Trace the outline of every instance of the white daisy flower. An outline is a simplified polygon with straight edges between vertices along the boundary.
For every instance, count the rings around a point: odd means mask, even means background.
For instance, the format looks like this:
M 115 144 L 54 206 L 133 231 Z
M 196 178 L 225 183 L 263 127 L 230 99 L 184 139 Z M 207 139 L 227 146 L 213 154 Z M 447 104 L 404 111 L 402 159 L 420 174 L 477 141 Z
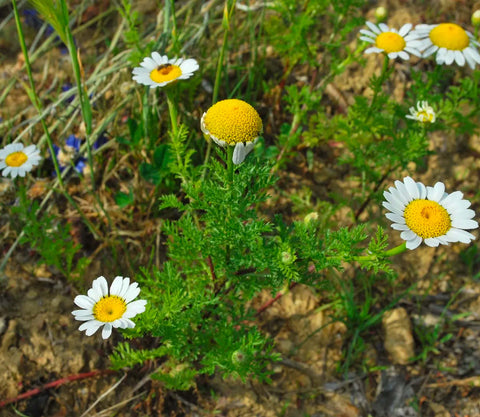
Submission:
M 140 67 L 134 68 L 132 72 L 133 76 L 132 79 L 141 84 L 149 86 L 151 88 L 162 87 L 177 80 L 187 79 L 191 77 L 196 70 L 200 67 L 195 59 L 187 59 L 179 58 L 169 59 L 166 55 L 162 56 L 157 52 L 152 52 L 151 57 L 147 57 L 140 63 Z
M 130 278 L 125 278 L 118 276 L 114 279 L 109 292 L 108 288 L 108 284 L 105 278 L 102 276 L 93 281 L 92 288 L 88 290 L 88 296 L 82 295 L 75 296 L 74 303 L 83 309 L 73 311 L 76 320 L 85 321 L 79 328 L 80 331 L 86 330 L 86 336 L 91 336 L 103 325 L 102 338 L 107 339 L 112 334 L 112 328 L 131 328 L 135 327 L 135 323 L 130 319 L 139 314 L 145 311 L 146 300 L 138 300 L 131 302 L 139 295 L 140 291 L 137 283 L 130 284 Z
M 1 174 L 5 177 L 10 174 L 13 179 L 18 176 L 25 177 L 26 173 L 31 171 L 34 166 L 38 165 L 42 158 L 38 149 L 35 145 L 30 145 L 25 147 L 20 143 L 14 143 L 8 145 L 0 151 L 0 170 L 3 170 Z
M 436 62 L 440 65 L 444 64 L 451 65 L 454 61 L 460 66 L 464 66 L 465 62 L 473 69 L 475 69 L 475 65 L 480 63 L 480 55 L 477 49 L 480 45 L 475 39 L 473 35 L 458 25 L 453 23 L 443 23 L 434 25 L 422 24 L 416 26 L 413 32 L 420 38 L 419 43 L 420 50 L 424 51 L 422 57 L 428 57 L 436 52 Z
M 429 106 L 427 101 L 417 101 L 417 108 L 411 106 L 409 110 L 411 114 L 404 117 L 418 121 L 422 123 L 434 123 L 436 119 L 436 115 L 434 109 L 430 106 Z
M 233 154 L 233 163 L 238 165 L 243 162 L 248 153 L 253 149 L 255 144 L 263 130 L 262 120 L 256 110 L 249 104 L 242 100 L 234 99 L 226 99 L 218 102 L 211 107 L 203 115 L 201 119 L 201 128 L 204 134 L 208 135 L 217 144 L 222 147 L 231 146 L 235 146 Z
M 451 242 L 469 243 L 476 237 L 465 230 L 478 228 L 478 223 L 472 219 L 475 215 L 474 211 L 468 208 L 472 204 L 468 201 L 463 199 L 463 195 L 459 190 L 447 195 L 445 191 L 445 185 L 441 182 L 437 182 L 434 187 L 425 186 L 419 182 L 415 182 L 411 177 L 407 177 L 402 181 L 395 181 L 395 186 L 384 192 L 384 196 L 387 201 L 382 205 L 391 212 L 385 216 L 393 222 L 391 228 L 401 231 L 401 238 L 406 241 L 406 247 L 411 250 L 417 248 L 422 242 L 431 247 L 436 247 L 440 244 L 447 245 Z
M 417 39 L 418 37 L 415 33 L 411 31 L 412 24 L 408 23 L 404 25 L 397 31 L 396 29 L 390 28 L 384 23 L 380 23 L 377 25 L 368 21 L 366 23 L 370 30 L 365 29 L 361 29 L 360 32 L 363 36 L 359 36 L 361 40 L 374 44 L 375 46 L 368 48 L 363 52 L 368 53 L 386 53 L 391 60 L 399 57 L 405 60 L 409 59 L 409 53 L 421 57 L 421 53 L 418 47 Z

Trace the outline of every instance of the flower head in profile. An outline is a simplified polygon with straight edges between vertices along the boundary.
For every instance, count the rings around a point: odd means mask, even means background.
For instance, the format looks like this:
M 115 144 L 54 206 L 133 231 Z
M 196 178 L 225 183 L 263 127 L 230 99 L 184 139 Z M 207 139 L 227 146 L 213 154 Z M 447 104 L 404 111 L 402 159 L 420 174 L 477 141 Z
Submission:
M 361 29 L 360 32 L 363 36 L 359 36 L 361 40 L 375 44 L 363 52 L 368 53 L 385 53 L 391 60 L 399 57 L 405 60 L 409 60 L 411 54 L 421 57 L 421 53 L 416 40 L 418 36 L 411 31 L 412 27 L 412 24 L 408 23 L 404 25 L 397 31 L 396 29 L 390 28 L 384 23 L 380 23 L 377 25 L 368 21 L 366 23 L 370 30 L 365 29 Z
M 430 106 L 429 106 L 427 101 L 417 101 L 417 108 L 413 107 L 409 107 L 410 114 L 404 117 L 418 121 L 422 123 L 434 123 L 436 119 L 436 115 L 434 109 Z
M 416 25 L 414 32 L 419 39 L 419 48 L 424 51 L 422 57 L 428 57 L 436 52 L 436 63 L 440 65 L 450 65 L 454 62 L 460 66 L 464 66 L 465 62 L 473 69 L 475 69 L 475 65 L 480 63 L 480 55 L 477 49 L 480 45 L 471 33 L 465 30 L 460 26 L 454 23 L 443 23 L 431 25 L 426 24 Z
M 249 104 L 242 100 L 236 99 L 226 99 L 218 102 L 211 107 L 203 115 L 201 119 L 201 127 L 202 131 L 221 147 L 231 146 L 235 146 L 233 156 L 233 163 L 238 164 L 242 163 L 247 155 L 251 151 L 262 132 L 263 128 L 262 120 L 256 110 Z
M 387 201 L 383 202 L 383 206 L 390 211 L 385 216 L 393 222 L 392 228 L 401 231 L 401 238 L 406 241 L 406 248 L 415 250 L 423 240 L 427 246 L 436 247 L 440 244 L 447 245 L 451 242 L 469 243 L 476 237 L 465 230 L 478 228 L 478 223 L 472 219 L 475 215 L 474 211 L 469 208 L 472 203 L 463 199 L 463 195 L 459 190 L 447 195 L 445 191 L 445 185 L 441 182 L 437 182 L 434 187 L 426 186 L 419 182 L 415 182 L 411 177 L 407 177 L 402 181 L 395 181 L 395 186 L 384 192 L 384 196 Z
M 109 291 L 107 280 L 102 276 L 93 281 L 92 288 L 88 290 L 88 295 L 79 295 L 75 297 L 74 302 L 82 310 L 74 310 L 72 313 L 76 320 L 83 321 L 79 328 L 80 331 L 86 331 L 86 336 L 91 336 L 103 325 L 102 338 L 107 339 L 111 334 L 113 328 L 131 328 L 135 327 L 135 323 L 130 319 L 139 314 L 145 311 L 146 300 L 140 300 L 132 301 L 141 293 L 137 283 L 130 284 L 130 279 L 117 276 L 114 280 Z
M 162 56 L 157 52 L 152 52 L 151 57 L 147 57 L 140 63 L 140 67 L 134 68 L 132 72 L 133 76 L 132 79 L 141 84 L 148 86 L 151 88 L 162 87 L 177 80 L 187 79 L 191 77 L 196 70 L 200 67 L 195 59 L 185 59 L 180 58 L 168 59 L 167 55 Z
M 13 178 L 18 176 L 25 177 L 26 173 L 31 171 L 34 166 L 38 165 L 41 159 L 40 153 L 38 149 L 35 145 L 30 145 L 26 147 L 20 143 L 13 143 L 0 150 L 0 170 L 2 170 L 2 175 L 5 177 L 9 175 Z

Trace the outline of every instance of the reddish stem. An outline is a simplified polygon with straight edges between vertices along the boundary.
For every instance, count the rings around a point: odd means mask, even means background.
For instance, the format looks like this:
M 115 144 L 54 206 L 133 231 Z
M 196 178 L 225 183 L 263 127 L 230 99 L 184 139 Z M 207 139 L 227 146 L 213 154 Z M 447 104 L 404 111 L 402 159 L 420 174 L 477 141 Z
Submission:
M 89 378 L 99 375 L 102 375 L 115 373 L 115 371 L 109 370 L 97 370 L 89 372 L 73 375 L 71 375 L 43 385 L 43 386 L 33 389 L 17 396 L 0 402 L 0 409 L 11 403 L 17 402 L 39 394 L 41 392 L 51 388 L 55 388 L 68 382 Z
M 265 303 L 259 308 L 257 309 L 256 314 L 257 316 L 261 313 L 267 309 L 279 299 L 287 292 L 285 291 L 281 291 L 276 294 L 276 296 Z M 294 282 L 289 286 L 289 290 L 292 290 L 297 284 L 298 283 Z

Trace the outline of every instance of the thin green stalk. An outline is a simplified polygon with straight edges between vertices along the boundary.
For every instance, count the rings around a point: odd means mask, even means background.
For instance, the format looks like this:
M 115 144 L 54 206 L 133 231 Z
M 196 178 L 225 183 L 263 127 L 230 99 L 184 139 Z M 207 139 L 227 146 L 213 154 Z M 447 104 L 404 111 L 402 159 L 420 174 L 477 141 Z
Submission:
M 384 252 L 381 256 L 386 258 L 400 254 L 406 251 L 406 241 L 398 246 Z M 352 259 L 359 262 L 366 261 L 372 261 L 378 259 L 379 255 L 366 255 L 364 256 L 357 256 Z
M 224 30 L 223 40 L 222 45 L 218 59 L 217 64 L 215 79 L 212 98 L 212 105 L 216 103 L 218 99 L 219 90 L 221 79 L 222 72 L 224 65 L 225 52 L 227 47 L 231 16 L 232 16 L 236 1 L 234 0 L 229 8 L 229 0 L 226 0 L 224 5 L 223 22 L 222 22 Z M 204 166 L 202 174 L 202 181 L 204 180 L 206 173 L 206 169 L 211 153 L 212 141 L 208 141 L 207 148 L 204 161 Z
M 36 92 L 35 85 L 28 53 L 17 7 L 16 0 L 12 0 L 12 2 L 17 30 L 19 37 L 19 41 L 25 60 L 25 65 L 30 85 L 30 89 L 29 96 L 33 104 L 41 116 L 43 110 L 41 102 Z M 97 239 L 100 235 L 100 234 L 96 228 L 88 219 L 73 198 L 68 193 L 65 188 L 57 160 L 55 156 L 52 139 L 47 126 L 43 118 L 41 118 L 40 121 L 46 136 L 49 149 L 51 154 L 60 188 L 60 191 L 75 208 L 82 218 L 89 229 Z
M 171 122 L 171 126 L 173 134 L 176 136 L 178 133 L 178 115 L 176 97 L 175 90 L 172 88 L 167 88 L 166 91 L 167 101 L 169 112 Z
M 387 54 L 384 54 L 384 60 L 382 70 L 380 75 L 374 86 L 374 94 L 367 113 L 366 120 L 370 118 L 373 113 L 376 102 L 379 94 L 381 90 L 384 83 L 388 77 L 389 70 L 389 64 L 390 60 Z
M 69 16 L 68 7 L 65 0 L 60 0 L 60 5 L 65 25 L 64 29 L 65 31 L 67 42 L 67 46 L 71 60 L 78 93 L 79 97 L 82 115 L 85 125 L 87 149 L 87 158 L 90 169 L 91 181 L 92 187 L 95 187 L 93 161 L 90 140 L 89 141 L 92 131 L 92 110 L 90 100 L 88 96 L 88 91 L 83 87 L 82 78 L 82 71 L 77 50 L 71 29 L 69 25 Z
M 233 182 L 234 165 L 233 160 L 234 146 L 231 146 L 227 144 L 227 164 L 228 180 L 231 185 Z

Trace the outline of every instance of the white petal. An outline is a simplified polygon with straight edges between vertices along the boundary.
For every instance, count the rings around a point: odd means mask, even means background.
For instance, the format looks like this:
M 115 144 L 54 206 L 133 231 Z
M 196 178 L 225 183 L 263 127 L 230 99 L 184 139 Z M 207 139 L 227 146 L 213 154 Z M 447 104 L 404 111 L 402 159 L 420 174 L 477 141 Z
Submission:
M 441 182 L 437 182 L 432 189 L 432 187 L 427 187 L 427 198 L 430 200 L 438 202 L 443 198 L 444 193 L 445 189 L 445 185 Z
M 94 280 L 92 284 L 92 288 L 99 297 L 93 299 L 96 301 L 101 298 L 108 295 L 108 284 L 105 278 L 106 277 L 101 276 Z
M 95 305 L 95 301 L 91 298 L 84 295 L 79 295 L 75 297 L 74 302 L 76 305 L 82 308 L 87 310 L 92 311 L 93 306 Z
M 452 227 L 462 229 L 474 229 L 478 228 L 478 224 L 477 222 L 473 220 L 463 219 L 452 220 Z
M 403 37 L 411 30 L 412 26 L 412 24 L 410 23 L 405 23 L 400 29 L 398 33 L 399 35 Z
M 80 331 L 86 331 L 86 335 L 89 336 L 93 335 L 93 334 L 104 324 L 96 320 L 92 320 L 87 322 L 82 323 L 79 328 Z
M 402 231 L 410 230 L 408 226 L 406 224 L 402 224 L 394 223 L 390 226 L 395 230 Z
M 382 32 L 386 32 L 393 31 L 393 29 L 391 29 L 384 23 L 379 23 L 378 25 L 380 29 Z
M 245 146 L 242 142 L 238 142 L 235 146 L 232 159 L 234 164 L 237 165 L 243 162 L 246 156 L 246 153 Z
M 458 51 L 454 51 L 454 55 L 455 61 L 459 66 L 464 66 L 465 62 L 466 61 L 464 56 L 462 52 L 457 50 Z
M 422 238 L 418 236 L 413 240 L 411 240 L 406 242 L 406 246 L 409 250 L 413 250 L 417 248 L 421 243 L 422 242 Z
M 475 239 L 475 236 L 470 233 L 463 230 L 453 228 L 448 231 L 446 235 L 446 239 L 450 242 L 455 242 L 470 243 L 470 241 Z
M 137 300 L 132 302 L 127 305 L 127 309 L 123 316 L 121 317 L 127 318 L 131 318 L 136 316 L 136 315 L 144 312 L 146 308 L 147 301 L 145 300 Z
M 405 224 L 405 220 L 403 216 L 400 216 L 394 213 L 385 213 L 386 217 L 394 223 L 403 224 Z
M 102 331 L 102 337 L 103 339 L 107 339 L 111 336 L 112 330 L 113 327 L 112 327 L 111 323 L 106 323 Z
M 381 33 L 380 29 L 374 24 L 372 22 L 366 21 L 366 24 L 374 33 L 379 34 Z
M 415 233 L 411 230 L 406 230 L 401 233 L 400 236 L 403 240 L 409 241 L 413 240 L 417 237 L 416 233 Z
M 139 288 L 137 283 L 133 283 L 128 289 L 128 290 L 123 297 L 125 299 L 126 303 L 128 303 L 133 300 L 138 296 L 140 292 L 140 288 Z
M 420 195 L 416 182 L 410 177 L 406 177 L 405 179 L 404 177 L 404 183 L 407 190 L 410 196 L 414 199 L 419 199 Z
M 387 202 L 383 202 L 382 204 L 383 206 L 384 207 L 391 212 L 400 216 L 404 216 L 403 215 L 404 210 L 399 208 L 398 207 Z
M 121 291 L 123 283 L 123 277 L 119 276 L 116 276 L 110 288 L 110 295 L 119 295 Z
M 440 243 L 440 241 L 436 238 L 427 238 L 423 240 L 427 246 L 434 247 L 438 247 Z

